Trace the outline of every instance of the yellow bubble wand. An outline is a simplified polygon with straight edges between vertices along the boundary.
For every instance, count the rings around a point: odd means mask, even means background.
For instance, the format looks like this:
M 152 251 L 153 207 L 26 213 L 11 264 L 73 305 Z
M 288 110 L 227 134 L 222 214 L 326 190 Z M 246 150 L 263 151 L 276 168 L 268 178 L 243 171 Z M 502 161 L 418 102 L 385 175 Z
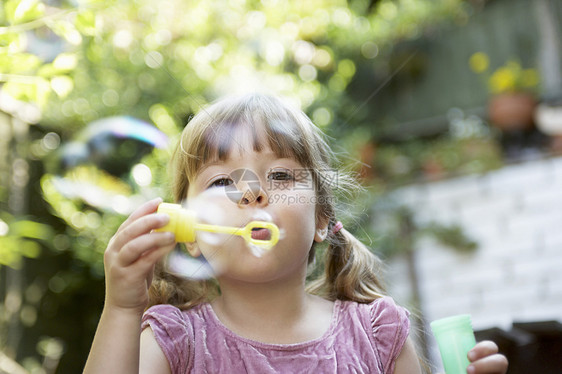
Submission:
M 167 214 L 170 218 L 168 223 L 163 227 L 156 230 L 157 231 L 171 232 L 175 234 L 177 242 L 195 242 L 196 231 L 200 231 L 241 236 L 247 243 L 267 250 L 276 245 L 279 239 L 279 228 L 274 224 L 270 222 L 260 221 L 251 221 L 244 228 L 205 224 L 197 222 L 196 212 L 192 210 L 183 208 L 180 204 L 161 203 L 158 208 L 158 213 L 162 213 Z M 252 229 L 266 229 L 269 233 L 269 239 L 256 239 L 252 237 Z

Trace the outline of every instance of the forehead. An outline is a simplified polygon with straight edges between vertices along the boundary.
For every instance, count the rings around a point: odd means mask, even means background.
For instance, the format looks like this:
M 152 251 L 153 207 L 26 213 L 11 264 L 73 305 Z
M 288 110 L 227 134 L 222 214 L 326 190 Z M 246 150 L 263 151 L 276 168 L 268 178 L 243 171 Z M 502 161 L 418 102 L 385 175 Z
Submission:
M 249 124 L 225 124 L 221 126 L 220 133 L 214 136 L 214 141 L 209 142 L 209 146 L 214 146 L 215 150 L 215 158 L 222 160 L 240 157 L 253 151 L 261 153 L 262 151 L 271 149 L 267 140 L 267 134 L 262 126 L 251 123 Z
M 298 142 L 299 137 L 296 133 L 293 125 L 287 123 L 256 121 L 232 122 L 228 121 L 215 126 L 209 126 L 204 135 L 204 151 L 198 154 L 203 156 L 201 160 L 203 165 L 209 163 L 240 157 L 249 152 L 264 153 L 268 152 L 274 154 L 280 158 L 293 158 L 300 161 L 303 152 L 303 148 Z

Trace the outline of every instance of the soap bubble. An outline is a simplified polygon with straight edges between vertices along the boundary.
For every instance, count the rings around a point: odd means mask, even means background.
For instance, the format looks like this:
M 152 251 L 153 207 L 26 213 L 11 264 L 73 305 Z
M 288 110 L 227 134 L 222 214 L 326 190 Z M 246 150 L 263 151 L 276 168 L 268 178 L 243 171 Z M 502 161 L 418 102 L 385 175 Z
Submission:
M 265 253 L 271 249 L 254 243 L 246 242 L 244 238 L 236 233 L 242 233 L 247 224 L 253 221 L 274 222 L 274 217 L 266 210 L 256 207 L 248 207 L 240 210 L 222 188 L 211 188 L 201 193 L 196 197 L 182 204 L 186 208 L 194 211 L 197 218 L 197 224 L 210 225 L 234 228 L 234 233 L 206 231 L 202 229 L 196 230 L 196 244 L 186 244 L 190 245 L 196 245 L 206 249 L 207 260 L 202 256 L 195 258 L 191 257 L 188 253 L 176 250 L 169 254 L 166 263 L 169 271 L 179 276 L 194 279 L 208 279 L 220 274 L 223 270 L 216 267 L 228 265 L 226 264 L 218 264 L 217 261 L 212 261 L 212 257 L 224 250 L 228 250 L 236 246 L 246 246 L 251 254 L 258 258 L 263 257 Z M 271 236 L 259 231 L 264 229 L 257 226 L 251 236 L 254 240 L 268 240 Z M 284 230 L 280 230 L 279 236 L 281 240 L 285 235 Z M 212 268 L 207 259 L 212 263 Z
M 260 258 L 265 254 L 267 250 L 262 247 L 249 243 L 248 246 L 251 252 L 255 257 Z
M 178 276 L 199 280 L 210 279 L 214 276 L 213 270 L 208 263 L 202 256 L 199 258 L 193 258 L 181 250 L 176 249 L 169 254 L 166 259 L 166 266 L 168 271 Z

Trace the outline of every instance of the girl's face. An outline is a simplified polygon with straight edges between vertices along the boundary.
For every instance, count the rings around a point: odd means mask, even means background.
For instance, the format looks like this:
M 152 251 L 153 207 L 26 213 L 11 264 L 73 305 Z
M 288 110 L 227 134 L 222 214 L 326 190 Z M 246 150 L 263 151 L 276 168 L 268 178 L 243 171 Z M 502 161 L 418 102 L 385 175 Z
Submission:
M 254 150 L 252 136 L 248 127 L 241 127 L 233 134 L 232 145 L 225 161 L 218 160 L 203 165 L 191 182 L 188 192 L 188 201 L 199 201 L 199 209 L 211 211 L 213 206 L 220 217 L 216 217 L 215 223 L 241 227 L 254 220 L 270 220 L 278 226 L 282 235 L 277 245 L 260 256 L 256 256 L 242 238 L 238 236 L 226 237 L 218 246 L 198 239 L 196 246 L 187 246 L 193 256 L 203 255 L 210 264 L 219 280 L 228 278 L 241 281 L 258 283 L 295 277 L 305 278 L 309 252 L 314 241 L 321 241 L 326 237 L 327 225 L 316 221 L 316 195 L 310 171 L 291 158 L 280 158 L 266 145 L 260 152 Z M 264 131 L 258 132 L 262 144 L 267 145 Z

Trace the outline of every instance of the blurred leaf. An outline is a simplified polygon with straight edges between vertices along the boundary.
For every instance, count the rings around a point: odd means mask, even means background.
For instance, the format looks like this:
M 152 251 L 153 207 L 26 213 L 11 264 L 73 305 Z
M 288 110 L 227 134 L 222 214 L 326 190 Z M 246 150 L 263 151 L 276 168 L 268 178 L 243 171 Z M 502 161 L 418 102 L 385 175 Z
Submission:
M 36 242 L 29 240 L 22 239 L 13 235 L 0 237 L 0 265 L 4 265 L 16 268 L 20 268 L 22 256 L 33 258 L 38 256 L 41 252 L 41 246 Z
M 9 266 L 15 263 L 20 257 L 18 254 L 18 242 L 16 238 L 9 236 L 4 237 L 0 237 L 0 264 Z
M 51 92 L 51 87 L 48 80 L 43 79 L 39 79 L 36 86 L 36 94 L 34 102 L 38 103 L 37 104 L 40 108 L 44 108 L 46 105 Z
M 433 236 L 443 245 L 461 252 L 472 252 L 478 248 L 478 244 L 467 236 L 461 226 L 455 225 L 448 226 L 432 224 L 425 229 L 426 233 L 430 234 Z
M 9 226 L 11 235 L 24 237 L 43 240 L 51 240 L 54 235 L 51 226 L 44 224 L 28 220 L 22 220 L 11 223 Z
M 17 100 L 32 102 L 35 101 L 36 95 L 36 88 L 34 84 L 27 84 L 12 82 L 8 81 L 8 82 L 4 84 L 2 88 L 4 92 L 5 92 Z
M 75 68 L 77 64 L 77 57 L 75 53 L 60 53 L 55 59 L 52 64 L 55 69 L 60 72 L 66 72 L 71 70 Z
M 39 107 L 44 107 L 46 104 L 51 91 L 50 83 L 46 79 L 35 76 L 14 76 L 13 79 L 17 81 L 9 81 L 3 85 L 2 90 L 15 99 L 23 101 L 36 103 Z M 23 83 L 17 82 L 21 80 Z
M 75 25 L 78 31 L 84 35 L 94 36 L 96 32 L 96 16 L 93 10 L 81 10 L 76 17 L 75 21 Z
M 6 54 L 4 55 L 0 54 L 0 72 L 8 73 L 12 74 L 21 73 L 29 73 L 33 74 L 36 70 L 41 64 L 41 60 L 36 56 L 32 54 L 28 53 L 19 53 L 15 54 Z
M 40 245 L 36 242 L 28 240 L 22 240 L 19 244 L 21 247 L 21 254 L 26 257 L 33 258 L 34 258 L 40 255 L 41 249 Z
M 68 96 L 72 90 L 74 86 L 74 81 L 70 77 L 62 75 L 64 76 L 56 76 L 51 79 L 51 87 L 56 94 L 61 98 L 64 98 Z
M 48 63 L 50 64 L 45 64 L 41 66 L 38 70 L 38 76 L 45 78 L 49 78 L 59 73 L 59 71 L 54 67 L 52 63 Z
M 164 133 L 169 136 L 173 136 L 179 132 L 179 128 L 170 112 L 170 110 L 161 104 L 156 104 L 151 106 L 149 110 L 149 115 L 154 124 Z
M 18 33 L 12 32 L 7 32 L 5 33 L 0 33 L 0 51 L 4 48 L 8 47 L 9 46 L 13 43 L 19 41 L 20 36 Z
M 55 19 L 47 25 L 53 32 L 63 38 L 71 44 L 76 45 L 80 44 L 82 41 L 82 37 L 80 33 L 75 26 L 71 20 L 63 18 L 58 18 L 60 19 Z
M 5 14 L 8 21 L 13 24 L 17 24 L 30 21 L 37 18 L 42 16 L 44 14 L 45 6 L 41 1 L 37 0 L 7 0 L 4 5 Z

